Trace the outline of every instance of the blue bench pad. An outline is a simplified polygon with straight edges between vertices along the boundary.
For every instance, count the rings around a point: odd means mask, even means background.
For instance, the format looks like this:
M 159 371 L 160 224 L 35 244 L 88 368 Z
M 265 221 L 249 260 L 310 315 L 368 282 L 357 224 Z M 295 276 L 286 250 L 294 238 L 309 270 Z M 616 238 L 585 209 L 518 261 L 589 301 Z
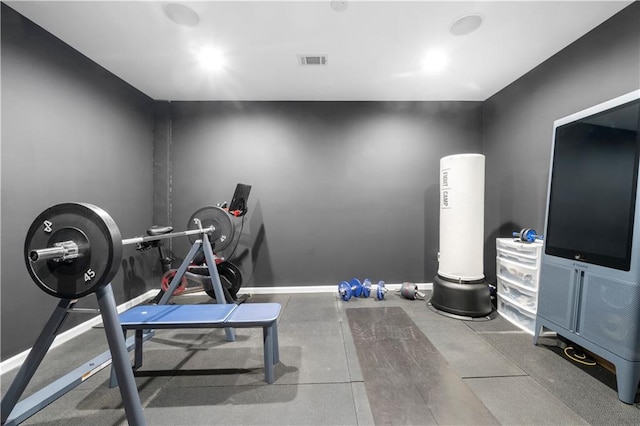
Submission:
M 170 328 L 202 328 L 220 326 L 224 325 L 226 321 L 238 305 L 230 304 L 204 304 L 200 305 L 147 305 L 134 307 L 119 315 L 121 326 L 126 329 L 138 329 L 151 328 L 155 329 Z
M 246 303 L 237 306 L 237 307 L 227 319 L 224 324 L 234 327 L 251 327 L 266 326 L 276 321 L 280 313 L 281 305 L 277 303 L 258 303 L 254 304 L 250 303 Z

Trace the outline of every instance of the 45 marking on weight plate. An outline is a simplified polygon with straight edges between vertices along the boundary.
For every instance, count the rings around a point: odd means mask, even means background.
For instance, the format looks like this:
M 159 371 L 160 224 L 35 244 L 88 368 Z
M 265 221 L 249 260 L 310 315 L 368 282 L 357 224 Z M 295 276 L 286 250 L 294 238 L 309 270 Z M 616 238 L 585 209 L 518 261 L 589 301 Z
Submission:
M 90 268 L 85 272 L 84 277 L 84 279 L 85 283 L 92 280 L 95 277 L 96 273 Z

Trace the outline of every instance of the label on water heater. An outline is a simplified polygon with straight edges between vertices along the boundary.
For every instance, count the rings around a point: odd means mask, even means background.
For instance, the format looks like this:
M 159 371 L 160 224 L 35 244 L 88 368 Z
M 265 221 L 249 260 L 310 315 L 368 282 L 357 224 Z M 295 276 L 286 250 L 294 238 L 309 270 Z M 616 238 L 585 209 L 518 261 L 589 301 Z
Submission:
M 446 169 L 441 169 L 441 173 L 440 190 L 441 194 L 440 199 L 441 209 L 451 209 L 450 200 L 450 191 L 451 189 L 449 185 L 449 175 L 450 169 L 448 168 Z

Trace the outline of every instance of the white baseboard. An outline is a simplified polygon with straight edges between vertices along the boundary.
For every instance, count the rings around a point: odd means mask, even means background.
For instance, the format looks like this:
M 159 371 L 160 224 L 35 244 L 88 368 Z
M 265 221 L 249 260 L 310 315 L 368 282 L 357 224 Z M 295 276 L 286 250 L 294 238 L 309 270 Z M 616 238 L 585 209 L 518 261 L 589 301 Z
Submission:
M 78 336 L 96 326 L 102 324 L 102 317 L 98 315 L 56 336 L 50 348 L 50 350 Z M 31 349 L 28 349 L 0 363 L 0 375 L 21 366 Z M 156 288 L 145 293 L 118 306 L 117 307 L 117 312 L 120 313 L 153 297 L 157 294 L 158 290 Z
M 239 294 L 287 294 L 322 293 L 330 293 L 337 292 L 338 286 L 336 285 L 303 286 L 262 287 L 244 287 L 240 289 Z M 432 290 L 434 284 L 430 283 L 416 283 L 419 290 Z M 392 291 L 400 290 L 402 284 L 393 284 L 385 283 L 386 288 Z
M 337 285 L 319 285 L 317 286 L 293 286 L 271 287 L 253 287 L 241 288 L 238 294 L 294 294 L 317 293 L 330 293 L 337 292 Z M 57 336 L 52 344 L 50 349 L 55 348 L 81 334 L 102 323 L 102 317 L 99 315 L 74 327 L 64 332 Z M 10 358 L 0 363 L 0 375 L 21 366 L 31 349 L 29 349 Z M 147 292 L 118 306 L 116 310 L 120 313 L 130 308 L 148 300 L 156 295 L 158 290 L 154 289 Z M 433 283 L 416 283 L 419 290 L 431 290 L 433 287 Z M 392 291 L 400 290 L 402 284 L 385 284 L 385 287 Z M 182 297 L 201 294 L 202 292 L 184 294 Z

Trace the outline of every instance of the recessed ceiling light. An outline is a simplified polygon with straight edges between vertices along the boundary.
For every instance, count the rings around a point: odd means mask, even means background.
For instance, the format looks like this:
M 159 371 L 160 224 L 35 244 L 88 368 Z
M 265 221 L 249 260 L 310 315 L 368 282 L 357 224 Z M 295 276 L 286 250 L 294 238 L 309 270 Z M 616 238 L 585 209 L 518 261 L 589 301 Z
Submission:
M 424 72 L 431 73 L 435 73 L 440 72 L 445 69 L 448 63 L 448 57 L 446 53 L 442 50 L 438 49 L 434 49 L 427 52 L 424 57 L 422 64 L 422 68 Z
M 450 25 L 449 30 L 453 35 L 465 35 L 470 33 L 478 29 L 482 25 L 483 21 L 483 16 L 479 14 L 468 14 L 457 19 Z
M 185 5 L 178 3 L 167 3 L 163 8 L 164 14 L 172 21 L 177 24 L 182 26 L 193 27 L 198 25 L 200 19 L 198 14 L 192 9 Z
M 348 2 L 346 1 L 342 1 L 332 0 L 330 4 L 330 7 L 335 11 L 340 12 L 345 11 L 348 7 Z
M 225 65 L 226 61 L 223 53 L 220 49 L 209 47 L 203 48 L 197 53 L 198 60 L 201 66 L 205 69 L 209 71 L 216 71 L 222 69 Z

